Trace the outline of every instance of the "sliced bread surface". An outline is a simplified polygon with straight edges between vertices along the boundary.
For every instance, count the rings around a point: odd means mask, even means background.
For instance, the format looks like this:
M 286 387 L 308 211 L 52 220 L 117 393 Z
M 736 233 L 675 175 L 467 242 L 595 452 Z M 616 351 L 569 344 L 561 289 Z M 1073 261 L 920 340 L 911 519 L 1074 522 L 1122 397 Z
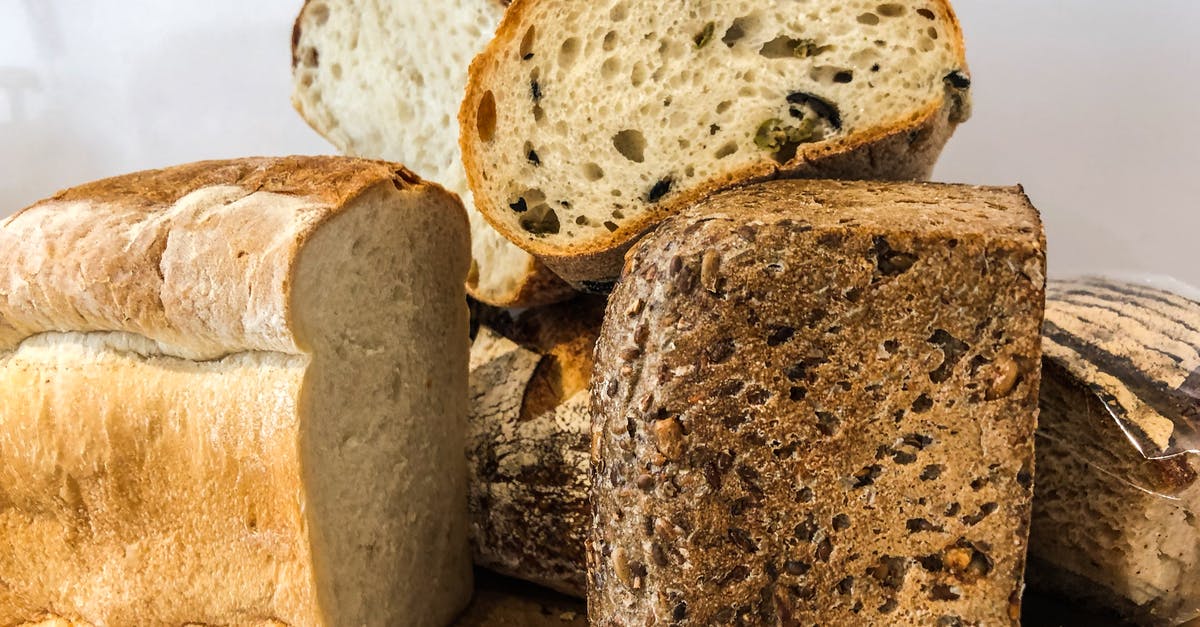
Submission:
M 466 605 L 471 593 L 464 450 L 467 380 L 467 316 L 462 285 L 470 262 L 466 212 L 452 195 L 394 164 L 353 159 L 299 157 L 206 162 L 117 177 L 62 192 L 0 222 L 0 624 L 18 624 L 54 615 L 94 625 L 277 624 L 299 625 L 446 624 Z
M 475 298 L 495 306 L 532 306 L 568 299 L 574 292 L 532 257 L 499 235 L 475 210 L 461 165 L 455 116 L 461 103 L 470 59 L 490 40 L 507 4 L 496 0 L 369 2 L 363 0 L 307 0 L 297 19 L 293 34 L 293 103 L 304 119 L 342 153 L 401 162 L 458 194 L 467 208 L 472 227 L 472 268 L 467 278 L 467 291 Z
M 713 191 L 736 183 L 782 176 L 816 178 L 917 179 L 926 177 L 955 126 L 969 115 L 969 81 L 961 32 L 953 11 L 944 0 L 902 3 L 771 0 L 672 1 L 612 0 L 582 3 L 565 0 L 517 0 L 506 14 L 494 40 L 473 63 L 461 114 L 463 160 L 477 207 L 499 231 L 576 285 L 601 289 L 617 275 L 623 250 L 648 228 Z
M 1019 620 L 1032 484 L 1045 261 L 1040 219 L 1020 189 L 920 184 L 775 181 L 724 192 L 667 221 L 637 245 L 611 298 L 596 351 L 592 396 L 594 526 L 588 547 L 589 615 L 594 625 L 1017 625 Z

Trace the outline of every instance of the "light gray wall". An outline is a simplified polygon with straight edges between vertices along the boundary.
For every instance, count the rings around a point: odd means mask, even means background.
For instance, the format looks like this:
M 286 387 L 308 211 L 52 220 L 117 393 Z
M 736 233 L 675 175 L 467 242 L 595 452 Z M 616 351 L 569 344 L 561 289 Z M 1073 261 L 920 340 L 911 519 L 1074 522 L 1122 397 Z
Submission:
M 1200 285 L 1200 265 L 1191 261 L 1200 230 L 1200 60 L 1194 40 L 1200 33 L 1200 2 L 1193 0 L 958 0 L 955 4 L 964 25 L 975 84 L 975 117 L 953 138 L 936 173 L 941 180 L 995 184 L 1023 183 L 1045 216 L 1051 247 L 1051 273 L 1111 272 L 1167 274 Z M 291 23 L 301 0 L 0 0 L 0 215 L 71 184 L 126 171 L 203 158 L 266 154 L 330 152 L 330 148 L 301 122 L 289 106 L 288 51 Z

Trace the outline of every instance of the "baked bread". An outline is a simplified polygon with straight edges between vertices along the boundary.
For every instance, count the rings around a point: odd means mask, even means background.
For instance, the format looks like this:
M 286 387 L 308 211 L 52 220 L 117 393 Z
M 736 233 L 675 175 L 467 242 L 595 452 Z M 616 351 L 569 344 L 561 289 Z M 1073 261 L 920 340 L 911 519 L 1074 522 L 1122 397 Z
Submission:
M 592 353 L 605 308 L 603 299 L 584 297 L 568 303 L 516 313 L 491 310 L 485 312 L 471 354 L 471 411 L 468 430 L 468 464 L 470 471 L 471 536 L 476 564 L 575 596 L 584 597 L 586 564 L 584 549 L 590 521 L 589 480 L 590 421 L 587 387 L 592 371 Z
M 1197 369 L 1200 365 L 1200 305 L 1171 293 L 1141 285 L 1100 279 L 1051 282 L 1048 290 L 1044 342 L 1044 371 L 1037 445 L 1038 476 L 1030 545 L 1030 583 L 1034 586 L 1118 611 L 1139 624 L 1177 624 L 1200 617 L 1200 493 L 1196 427 Z
M 424 176 L 435 179 L 460 196 L 471 220 L 473 264 L 467 282 L 467 292 L 481 301 L 504 307 L 539 305 L 568 299 L 574 292 L 535 259 L 502 237 L 475 211 L 462 168 L 455 119 L 461 101 L 470 60 L 492 36 L 508 3 L 501 0 L 472 0 L 451 4 L 422 1 L 370 2 L 359 0 L 307 0 L 295 23 L 292 42 L 293 104 L 305 120 L 344 154 L 403 162 Z
M 57 617 L 96 625 L 265 624 L 305 625 L 448 624 L 471 597 L 463 450 L 467 402 L 467 314 L 461 285 L 469 266 L 468 223 L 457 199 L 398 165 L 344 158 L 291 157 L 197 163 L 108 179 L 58 193 L 0 222 L 0 625 Z
M 506 14 L 494 39 L 473 63 L 460 116 L 463 159 L 477 207 L 498 230 L 570 282 L 603 291 L 619 272 L 623 251 L 646 230 L 712 192 L 736 183 L 780 177 L 880 179 L 925 179 L 955 126 L 969 116 L 969 82 L 960 27 L 946 0 L 896 3 L 818 1 L 813 3 L 692 0 L 664 4 L 647 0 L 517 0 Z
M 635 248 L 609 303 L 598 345 L 593 383 L 593 531 L 589 548 L 589 617 L 594 625 L 667 624 L 1018 625 L 1031 494 L 1044 281 L 1044 240 L 1037 213 L 1019 189 L 936 185 L 778 181 L 724 193 L 665 222 Z

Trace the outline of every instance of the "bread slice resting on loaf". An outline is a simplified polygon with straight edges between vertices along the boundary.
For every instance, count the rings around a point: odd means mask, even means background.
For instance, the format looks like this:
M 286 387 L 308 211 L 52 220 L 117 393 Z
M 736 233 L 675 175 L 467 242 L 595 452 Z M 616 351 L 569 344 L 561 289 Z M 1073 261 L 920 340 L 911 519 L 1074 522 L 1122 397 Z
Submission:
M 1139 284 L 1095 278 L 1050 282 L 1044 330 L 1044 373 L 1037 443 L 1037 477 L 1030 545 L 1030 586 L 1116 611 L 1140 625 L 1175 625 L 1200 617 L 1200 457 L 1196 453 L 1200 439 L 1196 434 L 1197 398 L 1200 394 L 1200 304 L 1166 291 Z
M 297 18 L 292 40 L 293 103 L 304 119 L 342 153 L 401 162 L 460 195 L 472 224 L 472 264 L 466 287 L 471 296 L 497 307 L 525 307 L 565 300 L 575 293 L 539 262 L 496 232 L 475 210 L 461 164 L 455 119 L 461 102 L 470 60 L 491 39 L 508 3 L 501 0 L 470 0 L 454 3 L 411 0 L 380 2 L 360 0 L 307 0 Z
M 516 0 L 507 12 L 494 39 L 473 63 L 460 115 L 463 160 L 477 207 L 494 227 L 578 287 L 605 291 L 619 272 L 623 251 L 639 236 L 665 218 L 718 189 L 742 182 L 779 177 L 886 179 L 925 179 L 955 126 L 970 116 L 969 79 L 960 27 L 946 0 L 916 2 L 687 0 L 665 3 L 648 0 Z
M 342 158 L 293 157 L 204 162 L 107 179 L 58 193 L 0 222 L 0 624 L 10 625 L 53 618 L 94 625 L 269 624 L 306 625 L 446 625 L 465 606 L 472 592 L 466 516 L 467 313 L 462 285 L 469 266 L 469 227 L 456 197 L 395 164 Z

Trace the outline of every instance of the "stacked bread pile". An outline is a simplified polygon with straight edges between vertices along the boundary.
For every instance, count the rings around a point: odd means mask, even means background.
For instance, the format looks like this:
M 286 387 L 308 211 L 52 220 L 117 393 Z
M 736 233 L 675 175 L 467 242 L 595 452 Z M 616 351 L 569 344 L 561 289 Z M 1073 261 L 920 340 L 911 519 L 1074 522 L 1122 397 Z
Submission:
M 307 0 L 296 21 L 292 43 L 296 109 L 347 157 L 213 161 L 119 177 L 62 192 L 4 221 L 0 236 L 0 620 L 7 624 L 57 620 L 81 624 L 551 624 L 956 625 L 1019 624 L 1032 516 L 1043 585 L 1120 600 L 1125 611 L 1149 622 L 1187 617 L 1197 563 L 1188 464 L 1150 463 L 1112 428 L 1133 424 L 1164 452 L 1188 426 L 1183 397 L 1195 382 L 1147 357 L 1166 341 L 1192 369 L 1187 305 L 1138 292 L 1145 309 L 1123 309 L 1092 293 L 1071 290 L 1046 346 L 1053 386 L 1043 432 L 1051 451 L 1077 432 L 1090 440 L 1036 460 L 1051 489 L 1033 499 L 1045 294 L 1045 243 L 1038 214 L 1020 189 L 924 183 L 955 127 L 971 116 L 970 82 L 959 24 L 947 1 L 623 0 L 463 0 L 457 4 Z M 1132 475 L 1182 501 L 1173 509 L 1150 497 L 1104 522 L 1117 536 L 1056 535 L 1094 491 L 1137 496 L 1073 460 L 1112 455 L 1105 472 Z M 1133 413 L 1113 423 L 1087 413 L 1089 384 L 1116 382 L 1131 371 L 1137 383 L 1106 388 Z M 487 575 L 471 609 L 471 564 L 556 590 L 513 600 L 511 584 Z M 1136 320 L 1143 343 L 1116 343 L 1098 315 Z M 1170 533 L 1153 557 L 1135 539 Z M 1156 560 L 1171 560 L 1171 576 L 1142 575 Z M 1119 546 L 1125 559 L 1099 559 Z

